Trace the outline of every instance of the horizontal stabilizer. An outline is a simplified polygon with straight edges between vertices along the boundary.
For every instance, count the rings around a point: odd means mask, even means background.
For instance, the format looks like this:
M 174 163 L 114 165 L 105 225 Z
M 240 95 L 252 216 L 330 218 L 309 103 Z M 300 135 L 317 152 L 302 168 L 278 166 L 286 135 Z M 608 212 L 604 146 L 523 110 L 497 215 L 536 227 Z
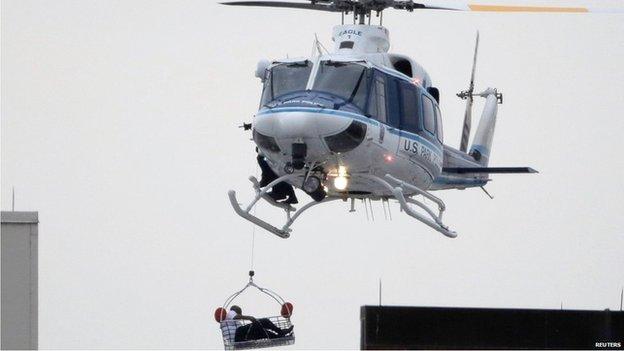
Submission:
M 539 172 L 530 167 L 446 167 L 441 171 L 449 173 L 457 173 L 461 174 L 468 173 L 521 173 L 537 173 Z

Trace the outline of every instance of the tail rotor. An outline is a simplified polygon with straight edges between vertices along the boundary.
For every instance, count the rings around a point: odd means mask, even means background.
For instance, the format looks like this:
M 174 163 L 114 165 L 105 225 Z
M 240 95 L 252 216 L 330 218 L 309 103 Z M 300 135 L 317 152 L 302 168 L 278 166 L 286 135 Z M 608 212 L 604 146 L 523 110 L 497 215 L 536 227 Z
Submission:
M 477 31 L 471 76 L 468 90 L 463 91 L 457 94 L 459 98 L 466 100 L 466 106 L 462 136 L 460 144 L 460 151 L 467 152 L 471 129 L 471 122 L 472 108 L 474 97 L 479 96 L 485 98 L 486 100 L 473 141 L 468 153 L 475 161 L 484 166 L 488 166 L 489 158 L 497 116 L 498 104 L 502 104 L 502 94 L 498 92 L 496 88 L 488 88 L 480 93 L 474 93 L 474 83 L 479 40 L 479 32 Z
M 466 106 L 463 127 L 460 145 L 460 151 L 466 152 L 470 135 L 471 127 L 471 120 L 473 99 L 474 89 L 474 82 L 478 49 L 479 39 L 479 32 L 477 31 L 476 35 L 476 39 L 474 52 L 472 69 L 470 81 L 468 90 L 462 91 L 456 95 L 462 99 L 466 101 Z

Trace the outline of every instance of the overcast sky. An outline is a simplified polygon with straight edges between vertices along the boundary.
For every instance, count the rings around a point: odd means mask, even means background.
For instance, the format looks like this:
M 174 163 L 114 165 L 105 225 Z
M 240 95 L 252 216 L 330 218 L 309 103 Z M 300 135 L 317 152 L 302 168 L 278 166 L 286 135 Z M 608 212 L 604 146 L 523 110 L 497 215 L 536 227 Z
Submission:
M 329 48 L 332 25 L 339 23 L 339 15 L 292 10 L 224 7 L 212 1 L 45 1 L 2 1 L 2 101 L 1 142 L 2 210 L 11 208 L 11 188 L 15 186 L 16 210 L 39 210 L 39 348 L 221 348 L 221 335 L 212 313 L 228 296 L 247 282 L 253 226 L 236 215 L 228 204 L 227 190 L 236 189 L 245 202 L 253 195 L 247 177 L 256 172 L 254 145 L 237 125 L 252 120 L 262 88 L 253 74 L 258 59 L 310 55 L 314 33 Z M 532 166 L 541 172 L 536 175 L 496 175 L 487 188 L 496 199 L 490 201 L 480 189 L 436 193 L 448 204 L 444 221 L 460 234 L 455 240 L 447 238 L 401 213 L 393 203 L 393 221 L 384 221 L 381 204 L 375 204 L 375 222 L 367 221 L 363 210 L 349 214 L 347 203 L 333 203 L 308 211 L 293 227 L 292 238 L 285 240 L 256 229 L 255 265 L 257 282 L 293 302 L 297 348 L 359 348 L 359 306 L 377 303 L 377 280 L 382 278 L 384 305 L 550 308 L 619 309 L 619 294 L 624 281 L 624 164 L 623 151 L 624 112 L 624 15 L 594 14 L 490 14 L 434 12 L 385 12 L 384 23 L 390 30 L 392 52 L 408 54 L 426 67 L 440 91 L 446 143 L 458 147 L 465 104 L 453 95 L 468 86 L 475 31 L 481 32 L 476 88 L 497 87 L 503 94 L 490 164 L 494 166 Z M 239 302 L 246 314 L 276 314 L 280 307 L 254 291 Z M 283 214 L 262 204 L 256 214 L 281 222 Z M 593 6 L 619 6 L 621 1 L 591 1 Z M 478 101 L 474 115 L 478 117 L 483 104 Z

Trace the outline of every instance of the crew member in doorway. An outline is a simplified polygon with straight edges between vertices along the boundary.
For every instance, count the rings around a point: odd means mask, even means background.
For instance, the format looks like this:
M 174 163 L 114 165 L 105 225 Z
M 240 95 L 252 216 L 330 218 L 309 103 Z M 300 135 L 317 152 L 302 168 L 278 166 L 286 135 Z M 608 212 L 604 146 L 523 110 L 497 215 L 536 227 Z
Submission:
M 285 182 L 281 182 L 276 184 L 268 194 L 272 198 L 276 201 L 287 204 L 297 204 L 298 201 L 293 188 L 291 185 Z M 262 155 L 257 155 L 257 161 L 259 165 L 262 172 L 260 183 L 260 187 L 264 187 L 273 181 L 278 178 L 277 174 L 272 170 L 265 159 Z
M 229 310 L 224 321 L 228 327 L 229 335 L 234 335 L 234 341 L 236 342 L 263 339 L 267 338 L 272 339 L 284 337 L 292 333 L 293 325 L 286 329 L 279 328 L 268 319 L 264 318 L 257 319 L 252 316 L 248 316 L 242 315 L 242 309 L 238 306 L 235 305 L 230 307 L 230 312 Z M 245 325 L 240 325 L 241 323 L 237 320 L 248 320 L 252 323 Z

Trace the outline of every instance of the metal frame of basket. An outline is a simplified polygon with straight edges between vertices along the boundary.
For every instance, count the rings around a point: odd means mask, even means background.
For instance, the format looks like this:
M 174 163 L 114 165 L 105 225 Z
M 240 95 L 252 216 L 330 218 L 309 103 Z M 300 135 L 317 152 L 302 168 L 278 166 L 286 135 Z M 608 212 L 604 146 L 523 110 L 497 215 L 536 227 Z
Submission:
M 227 326 L 227 322 L 223 321 L 220 323 L 224 345 L 224 349 L 229 350 L 246 349 L 261 348 L 291 345 L 295 343 L 295 336 L 293 332 L 286 336 L 271 339 L 265 330 L 266 338 L 260 339 L 235 342 L 235 335 L 231 335 L 232 328 Z M 249 282 L 240 290 L 234 293 L 227 298 L 222 307 L 225 311 L 237 297 L 246 290 L 251 287 L 258 289 L 261 292 L 269 296 L 279 304 L 283 306 L 286 302 L 280 295 L 269 289 L 261 287 L 253 282 L 254 270 L 249 271 Z M 289 317 L 277 316 L 267 317 L 267 319 L 281 329 L 287 329 L 291 327 L 292 323 Z M 247 321 L 237 320 L 237 327 L 252 323 Z

